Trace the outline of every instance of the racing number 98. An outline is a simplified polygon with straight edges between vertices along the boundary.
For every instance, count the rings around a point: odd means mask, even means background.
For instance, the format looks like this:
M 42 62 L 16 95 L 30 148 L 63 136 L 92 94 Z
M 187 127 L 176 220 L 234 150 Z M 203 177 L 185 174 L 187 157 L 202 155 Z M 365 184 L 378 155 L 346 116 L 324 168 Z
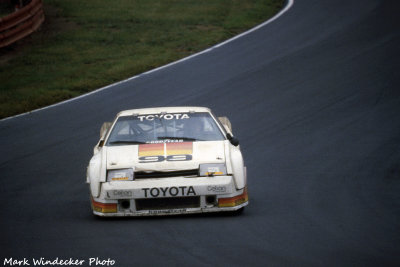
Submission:
M 192 155 L 185 154 L 183 155 L 171 155 L 164 157 L 166 156 L 147 156 L 139 157 L 139 163 L 161 162 L 164 161 L 187 161 L 192 160 Z

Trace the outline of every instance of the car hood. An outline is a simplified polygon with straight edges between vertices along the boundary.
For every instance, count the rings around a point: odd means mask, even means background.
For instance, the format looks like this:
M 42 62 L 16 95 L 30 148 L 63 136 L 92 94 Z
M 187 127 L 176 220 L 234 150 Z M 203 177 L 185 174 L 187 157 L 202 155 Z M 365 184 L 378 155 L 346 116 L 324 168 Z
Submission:
M 135 168 L 135 171 L 171 171 L 197 169 L 201 163 L 225 163 L 225 141 L 200 141 L 198 142 L 184 142 L 168 143 L 150 144 L 130 145 L 105 147 L 107 169 Z

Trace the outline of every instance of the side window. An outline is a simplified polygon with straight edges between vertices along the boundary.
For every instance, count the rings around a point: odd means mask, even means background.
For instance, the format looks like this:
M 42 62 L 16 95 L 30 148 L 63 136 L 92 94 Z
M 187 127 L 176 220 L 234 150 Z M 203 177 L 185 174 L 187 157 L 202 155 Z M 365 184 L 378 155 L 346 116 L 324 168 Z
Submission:
M 214 127 L 213 126 L 210 122 L 209 120 L 205 119 L 203 125 L 204 123 L 204 130 L 205 132 L 209 132 L 210 133 L 214 131 Z

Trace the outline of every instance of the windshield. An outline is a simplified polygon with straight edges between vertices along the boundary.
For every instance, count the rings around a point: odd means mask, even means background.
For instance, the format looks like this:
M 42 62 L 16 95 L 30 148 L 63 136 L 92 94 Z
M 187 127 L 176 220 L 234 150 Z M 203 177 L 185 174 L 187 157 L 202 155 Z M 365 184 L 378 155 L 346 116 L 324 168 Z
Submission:
M 186 141 L 217 141 L 225 139 L 223 134 L 218 127 L 216 123 L 209 113 L 205 112 L 197 113 L 175 113 L 155 114 L 128 116 L 123 116 L 119 117 L 108 138 L 107 145 L 141 144 L 146 143 L 183 142 Z

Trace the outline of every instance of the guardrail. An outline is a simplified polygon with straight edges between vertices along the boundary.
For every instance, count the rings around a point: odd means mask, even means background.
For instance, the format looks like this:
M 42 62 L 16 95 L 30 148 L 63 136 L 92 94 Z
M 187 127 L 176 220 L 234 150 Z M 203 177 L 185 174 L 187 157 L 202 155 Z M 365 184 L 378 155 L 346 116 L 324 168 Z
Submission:
M 44 20 L 44 16 L 42 0 L 32 0 L 29 4 L 17 11 L 0 19 L 0 48 L 10 45 L 15 42 L 29 35 L 33 32 L 37 30 Z

